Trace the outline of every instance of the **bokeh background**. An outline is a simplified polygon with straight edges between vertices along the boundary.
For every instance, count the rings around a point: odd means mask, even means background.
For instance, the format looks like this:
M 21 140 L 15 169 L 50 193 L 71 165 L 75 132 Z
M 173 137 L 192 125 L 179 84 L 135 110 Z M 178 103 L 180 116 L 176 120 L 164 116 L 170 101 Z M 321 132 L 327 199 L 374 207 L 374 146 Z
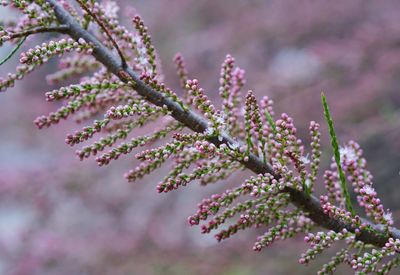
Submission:
M 0 96 L 0 274 L 273 274 L 313 274 L 330 255 L 326 253 L 306 268 L 296 263 L 300 253 L 307 248 L 300 236 L 293 241 L 275 244 L 259 254 L 250 250 L 256 237 L 262 230 L 249 230 L 219 244 L 210 236 L 201 235 L 199 228 L 190 228 L 185 218 L 196 211 L 196 204 L 202 199 L 217 190 L 242 183 L 239 176 L 209 188 L 193 185 L 181 191 L 158 195 L 155 189 L 158 180 L 166 171 L 161 170 L 133 184 L 126 183 L 122 174 L 136 164 L 130 155 L 104 168 L 97 167 L 94 160 L 79 162 L 74 153 L 64 142 L 66 133 L 83 126 L 68 121 L 54 127 L 38 131 L 32 122 L 36 116 L 55 110 L 59 106 L 45 102 L 44 93 L 58 86 L 46 84 L 45 76 L 57 70 L 57 63 L 52 61 Z M 258 97 L 267 95 L 274 99 L 277 113 L 285 112 L 294 117 L 300 136 L 306 137 L 309 120 L 315 120 L 324 124 L 320 99 L 321 90 L 325 92 L 331 107 L 339 137 L 342 142 L 354 139 L 361 143 L 375 180 L 375 186 L 385 205 L 398 217 L 400 191 L 398 191 L 400 163 L 400 2 L 395 0 L 381 1 L 344 0 L 330 1 L 286 0 L 230 0 L 173 0 L 169 1 L 119 0 L 121 19 L 128 27 L 130 15 L 135 12 L 140 13 L 148 26 L 163 66 L 166 83 L 180 92 L 172 60 L 175 53 L 181 51 L 187 62 L 190 76 L 198 78 L 211 98 L 217 98 L 220 65 L 228 52 L 235 57 L 238 65 L 246 70 L 247 80 L 246 89 L 253 89 Z M 18 57 L 16 56 L 0 68 L 1 76 L 15 69 Z M 10 20 L 14 15 L 7 10 L 0 7 L 0 21 Z M 324 145 L 323 166 L 328 167 L 330 149 Z M 8 44 L 0 49 L 1 57 L 5 56 L 14 46 Z M 323 143 L 328 145 L 327 128 L 323 127 Z M 337 274 L 348 274 L 350 270 L 343 266 Z M 41 35 L 41 41 L 51 38 Z

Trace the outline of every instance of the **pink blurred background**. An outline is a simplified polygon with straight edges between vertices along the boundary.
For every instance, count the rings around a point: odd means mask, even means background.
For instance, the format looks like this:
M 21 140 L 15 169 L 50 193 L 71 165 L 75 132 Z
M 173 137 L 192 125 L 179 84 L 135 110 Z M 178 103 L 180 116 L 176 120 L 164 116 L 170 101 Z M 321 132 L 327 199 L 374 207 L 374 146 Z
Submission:
M 81 163 L 64 141 L 66 133 L 83 126 L 67 120 L 60 125 L 39 131 L 32 122 L 36 116 L 55 110 L 58 105 L 45 102 L 44 93 L 57 87 L 45 83 L 45 75 L 58 69 L 54 61 L 27 77 L 14 88 L 0 95 L 0 274 L 281 274 L 314 274 L 330 255 L 326 253 L 307 267 L 297 264 L 298 256 L 307 248 L 300 236 L 291 242 L 277 243 L 260 253 L 251 250 L 256 237 L 262 230 L 248 230 L 220 244 L 211 236 L 201 235 L 198 227 L 190 228 L 186 222 L 186 217 L 195 212 L 197 202 L 217 190 L 242 183 L 237 177 L 207 188 L 195 185 L 167 194 L 157 194 L 155 185 L 166 172 L 166 168 L 132 184 L 126 183 L 122 175 L 136 164 L 132 155 L 128 156 L 104 168 L 98 167 L 92 159 Z M 122 21 L 129 27 L 129 16 L 135 9 L 146 22 L 162 63 L 167 84 L 180 93 L 172 59 L 178 50 L 186 59 L 190 76 L 198 78 L 210 96 L 218 101 L 218 82 L 220 65 L 228 52 L 235 57 L 238 65 L 246 70 L 247 81 L 246 88 L 253 89 L 258 97 L 269 95 L 276 103 L 276 113 L 285 112 L 294 117 L 301 136 L 306 137 L 309 120 L 315 120 L 324 125 L 320 100 L 321 91 L 325 92 L 331 107 L 339 137 L 342 143 L 354 138 L 361 143 L 375 179 L 376 188 L 386 206 L 396 213 L 399 208 L 400 132 L 399 122 L 400 92 L 400 1 L 318 1 L 300 0 L 268 1 L 222 0 L 120 1 Z M 323 127 L 324 167 L 328 165 L 330 151 L 325 127 Z M 18 58 L 16 56 L 0 68 L 1 76 L 14 69 Z M 14 15 L 0 7 L 0 19 L 6 21 Z M 5 56 L 13 46 L 8 44 L 0 49 L 0 57 Z M 348 274 L 349 269 L 343 266 L 337 274 Z M 42 35 L 41 40 L 50 39 Z

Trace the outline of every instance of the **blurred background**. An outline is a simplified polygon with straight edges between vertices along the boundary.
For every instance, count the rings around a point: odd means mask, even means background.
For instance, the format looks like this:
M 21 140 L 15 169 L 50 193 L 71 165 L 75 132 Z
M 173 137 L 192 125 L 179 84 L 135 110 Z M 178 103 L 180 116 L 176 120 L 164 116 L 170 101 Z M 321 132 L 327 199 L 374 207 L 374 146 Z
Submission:
M 167 194 L 157 194 L 155 187 L 159 178 L 167 172 L 163 169 L 133 184 L 126 183 L 122 174 L 135 165 L 133 156 L 127 156 L 104 168 L 98 167 L 93 159 L 81 163 L 64 141 L 67 132 L 83 127 L 70 121 L 39 131 L 32 122 L 38 116 L 57 109 L 58 104 L 45 102 L 44 93 L 59 86 L 46 84 L 45 76 L 57 70 L 56 62 L 52 61 L 0 96 L 0 274 L 253 274 L 314 274 L 336 250 L 324 254 L 307 267 L 297 264 L 298 257 L 307 247 L 300 236 L 293 241 L 275 244 L 270 248 L 258 253 L 251 251 L 253 243 L 262 230 L 248 230 L 218 244 L 213 237 L 200 234 L 200 228 L 187 226 L 186 218 L 196 211 L 197 203 L 212 193 L 242 183 L 240 178 L 230 179 L 210 188 L 204 188 L 195 185 Z M 258 97 L 268 95 L 274 100 L 276 113 L 286 112 L 293 117 L 300 134 L 308 142 L 307 132 L 309 120 L 315 120 L 324 125 L 320 97 L 321 90 L 325 92 L 330 105 L 339 137 L 342 143 L 354 138 L 361 144 L 375 180 L 375 186 L 385 206 L 391 209 L 397 218 L 400 207 L 398 187 L 400 176 L 400 91 L 400 1 L 374 1 L 244 0 L 208 0 L 172 1 L 119 0 L 121 20 L 128 26 L 132 14 L 137 11 L 147 24 L 162 63 L 166 83 L 180 93 L 172 59 L 178 50 L 186 59 L 190 77 L 199 79 L 210 97 L 217 98 L 220 65 L 228 52 L 235 57 L 238 65 L 246 70 L 246 89 L 253 89 Z M 329 166 L 330 152 L 326 130 L 326 126 L 322 127 L 324 148 L 322 167 Z M 0 68 L 1 75 L 14 70 L 18 59 L 17 55 Z M 0 8 L 1 21 L 12 19 L 13 14 L 4 8 Z M 0 49 L 0 56 L 5 57 L 14 45 L 6 45 Z M 348 274 L 350 270 L 342 266 L 337 274 Z M 40 40 L 50 39 L 42 35 Z

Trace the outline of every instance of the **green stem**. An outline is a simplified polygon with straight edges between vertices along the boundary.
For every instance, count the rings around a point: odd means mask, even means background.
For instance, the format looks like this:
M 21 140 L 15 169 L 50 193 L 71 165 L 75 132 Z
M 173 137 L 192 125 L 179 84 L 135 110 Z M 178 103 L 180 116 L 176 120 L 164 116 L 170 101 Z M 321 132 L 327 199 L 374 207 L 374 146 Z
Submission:
M 18 43 L 16 47 L 8 54 L 4 60 L 0 61 L 0 66 L 7 62 L 18 50 L 22 45 L 25 42 L 26 38 L 27 37 L 23 37 Z
M 268 123 L 271 127 L 274 134 L 278 133 L 277 132 L 276 127 L 276 125 L 271 115 L 268 110 L 265 110 L 264 113 L 266 120 L 267 118 Z
M 339 148 L 337 139 L 332 118 L 329 109 L 325 95 L 321 92 L 322 103 L 323 105 L 325 118 L 328 125 L 331 142 L 335 160 L 336 162 L 340 180 L 342 195 L 345 200 L 347 210 L 354 216 L 355 214 L 351 201 L 349 192 L 347 188 L 345 176 L 341 165 Z

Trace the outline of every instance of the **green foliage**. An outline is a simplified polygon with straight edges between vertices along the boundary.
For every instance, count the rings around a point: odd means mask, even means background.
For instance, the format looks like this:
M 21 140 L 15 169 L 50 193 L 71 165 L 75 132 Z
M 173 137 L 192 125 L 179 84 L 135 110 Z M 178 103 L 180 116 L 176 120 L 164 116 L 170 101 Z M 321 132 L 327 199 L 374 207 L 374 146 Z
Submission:
M 341 165 L 339 147 L 335 130 L 331 114 L 330 113 L 328 104 L 325 96 L 322 92 L 321 94 L 322 102 L 323 105 L 325 118 L 328 125 L 332 149 L 334 154 L 334 158 L 336 162 L 339 175 L 342 193 L 342 194 L 345 199 L 347 210 L 351 212 L 354 216 L 355 214 L 351 201 L 349 192 L 347 188 L 345 176 Z

